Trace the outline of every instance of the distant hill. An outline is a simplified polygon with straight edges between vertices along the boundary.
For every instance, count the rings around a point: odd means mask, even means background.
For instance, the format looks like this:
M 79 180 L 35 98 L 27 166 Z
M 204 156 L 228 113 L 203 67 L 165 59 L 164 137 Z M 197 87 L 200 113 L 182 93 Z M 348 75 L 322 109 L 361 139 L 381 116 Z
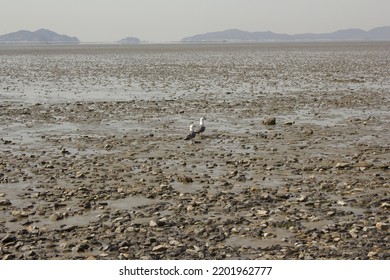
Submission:
M 270 32 L 251 32 L 234 29 L 230 29 L 225 31 L 221 31 L 201 34 L 190 37 L 183 38 L 181 42 L 221 42 L 225 41 L 232 42 L 238 42 L 245 41 L 249 42 L 274 41 L 321 41 L 319 40 L 328 41 L 378 41 L 390 41 L 390 26 L 380 27 L 366 31 L 359 29 L 352 29 L 340 30 L 330 33 L 322 33 L 318 34 L 308 33 L 291 35 L 287 34 L 281 34 Z
M 61 35 L 52 31 L 45 29 L 40 29 L 34 32 L 23 30 L 3 35 L 0 36 L 0 43 L 80 43 L 79 39 L 76 37 L 70 37 L 66 35 Z
M 138 44 L 140 43 L 140 39 L 136 37 L 128 37 L 123 39 L 122 39 L 119 41 L 117 41 L 121 44 Z

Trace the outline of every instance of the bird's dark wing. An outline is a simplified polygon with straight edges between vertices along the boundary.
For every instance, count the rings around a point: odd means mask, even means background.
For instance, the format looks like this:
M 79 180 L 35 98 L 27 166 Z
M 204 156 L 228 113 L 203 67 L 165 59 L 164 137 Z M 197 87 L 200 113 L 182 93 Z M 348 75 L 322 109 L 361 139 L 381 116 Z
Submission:
M 185 140 L 189 140 L 195 137 L 196 133 L 194 132 L 192 132 L 188 134 L 184 139 Z
M 196 133 L 200 134 L 198 133 L 203 133 L 205 130 L 205 126 L 201 126 L 196 132 Z

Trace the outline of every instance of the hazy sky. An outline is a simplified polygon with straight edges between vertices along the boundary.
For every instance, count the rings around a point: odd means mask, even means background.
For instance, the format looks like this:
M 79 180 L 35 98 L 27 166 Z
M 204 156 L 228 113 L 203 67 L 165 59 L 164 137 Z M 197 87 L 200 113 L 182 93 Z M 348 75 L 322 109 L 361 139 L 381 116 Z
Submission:
M 354 27 L 366 30 L 376 27 L 390 25 L 390 0 L 0 0 L 0 34 L 10 33 L 21 29 L 34 31 L 41 28 L 49 29 L 58 33 L 77 37 L 84 42 L 113 42 L 129 36 L 139 37 L 141 40 L 157 42 L 166 41 L 177 41 L 187 36 L 214 31 L 220 31 L 232 28 L 236 28 L 248 31 L 270 31 L 290 34 L 310 32 L 319 33 Z

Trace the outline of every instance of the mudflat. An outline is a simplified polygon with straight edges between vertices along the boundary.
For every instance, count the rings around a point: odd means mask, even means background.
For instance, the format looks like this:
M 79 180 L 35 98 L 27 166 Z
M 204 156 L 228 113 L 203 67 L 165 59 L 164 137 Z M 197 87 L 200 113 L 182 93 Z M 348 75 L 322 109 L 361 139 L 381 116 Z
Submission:
M 356 259 L 389 259 L 390 105 L 390 43 L 220 44 L 156 45 L 0 46 L 0 259 Z M 199 118 L 206 116 L 204 133 L 188 141 L 184 140 L 191 124 L 199 127 Z

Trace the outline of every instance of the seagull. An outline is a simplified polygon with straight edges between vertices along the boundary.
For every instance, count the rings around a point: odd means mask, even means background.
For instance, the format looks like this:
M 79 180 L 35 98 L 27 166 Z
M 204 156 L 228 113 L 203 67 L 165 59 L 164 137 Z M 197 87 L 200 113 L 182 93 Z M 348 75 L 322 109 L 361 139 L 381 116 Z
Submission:
M 194 125 L 190 125 L 190 133 L 186 136 L 184 140 L 188 140 L 193 139 L 196 135 L 196 133 L 193 128 Z
M 199 129 L 194 133 L 198 134 L 202 134 L 205 130 L 204 121 L 206 118 L 207 117 L 201 117 L 200 120 Z

